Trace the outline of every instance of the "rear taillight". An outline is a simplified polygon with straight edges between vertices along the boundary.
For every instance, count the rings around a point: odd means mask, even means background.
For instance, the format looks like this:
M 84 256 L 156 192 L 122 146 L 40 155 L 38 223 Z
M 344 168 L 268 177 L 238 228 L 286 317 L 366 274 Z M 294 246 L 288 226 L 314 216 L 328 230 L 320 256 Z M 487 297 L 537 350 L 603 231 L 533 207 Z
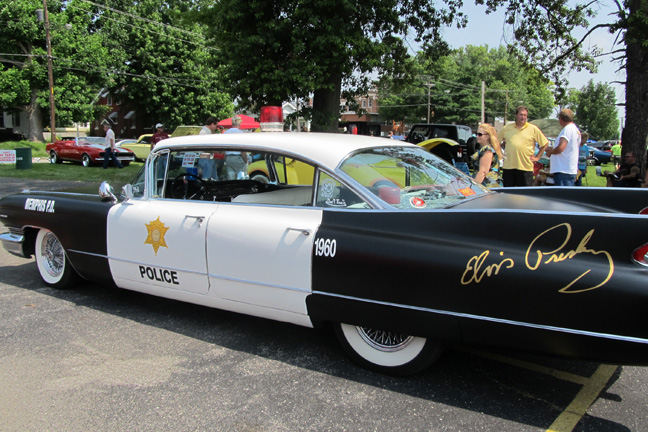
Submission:
M 643 265 L 644 266 L 648 266 L 648 244 L 644 244 L 644 245 L 635 250 L 632 255 L 632 259 L 639 264 Z
M 644 215 L 648 215 L 648 207 L 647 207 L 643 209 L 639 212 L 639 214 Z

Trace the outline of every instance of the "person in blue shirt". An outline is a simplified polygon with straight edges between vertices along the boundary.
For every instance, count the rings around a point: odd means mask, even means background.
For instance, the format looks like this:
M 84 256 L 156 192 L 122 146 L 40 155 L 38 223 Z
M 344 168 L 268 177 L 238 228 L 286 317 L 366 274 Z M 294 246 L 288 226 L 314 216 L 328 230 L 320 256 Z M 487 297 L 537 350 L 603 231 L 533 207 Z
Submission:
M 587 146 L 587 142 L 589 138 L 589 134 L 586 132 L 581 132 L 581 141 L 579 151 L 578 168 L 579 174 L 573 186 L 582 186 L 582 179 L 586 176 L 587 172 L 587 159 L 589 155 L 590 151 L 589 147 Z

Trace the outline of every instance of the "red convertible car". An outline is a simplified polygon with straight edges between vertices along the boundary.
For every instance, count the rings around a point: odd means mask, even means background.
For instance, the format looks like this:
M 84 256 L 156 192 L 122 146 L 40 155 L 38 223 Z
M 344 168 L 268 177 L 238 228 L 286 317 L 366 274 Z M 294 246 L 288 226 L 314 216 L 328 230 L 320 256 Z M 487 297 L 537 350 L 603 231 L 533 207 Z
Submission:
M 47 144 L 46 149 L 49 155 L 50 163 L 62 163 L 63 161 L 80 162 L 83 166 L 87 167 L 98 164 L 102 164 L 104 159 L 105 139 L 102 137 L 72 137 L 58 140 L 53 143 Z M 116 150 L 120 161 L 123 166 L 127 166 L 134 160 L 134 156 L 133 152 L 126 148 L 120 148 L 119 146 Z

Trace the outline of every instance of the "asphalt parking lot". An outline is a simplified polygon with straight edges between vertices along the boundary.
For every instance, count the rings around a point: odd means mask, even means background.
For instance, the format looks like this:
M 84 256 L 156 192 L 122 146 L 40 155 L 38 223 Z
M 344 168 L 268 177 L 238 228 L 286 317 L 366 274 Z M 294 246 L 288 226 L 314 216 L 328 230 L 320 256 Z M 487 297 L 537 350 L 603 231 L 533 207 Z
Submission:
M 0 431 L 450 431 L 647 431 L 648 368 L 560 360 L 506 352 L 490 352 L 464 347 L 452 347 L 431 369 L 410 378 L 395 378 L 366 371 L 349 362 L 331 331 L 309 329 L 86 283 L 70 290 L 55 290 L 43 285 L 33 260 L 22 259 L 0 251 Z M 57 188 L 62 185 L 33 184 L 40 189 Z

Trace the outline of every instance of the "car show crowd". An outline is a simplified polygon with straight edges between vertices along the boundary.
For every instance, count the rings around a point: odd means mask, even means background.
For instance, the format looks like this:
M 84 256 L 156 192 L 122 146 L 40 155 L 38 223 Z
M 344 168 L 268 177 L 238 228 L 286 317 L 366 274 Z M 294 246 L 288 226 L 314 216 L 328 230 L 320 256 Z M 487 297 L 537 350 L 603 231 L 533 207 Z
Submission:
M 462 146 L 457 145 L 460 154 L 442 158 L 473 177 L 474 181 L 490 188 L 505 187 L 550 186 L 582 186 L 589 165 L 597 165 L 596 174 L 606 178 L 606 185 L 610 187 L 645 187 L 648 183 L 640 175 L 640 165 L 631 151 L 622 156 L 620 140 L 611 145 L 606 142 L 592 142 L 587 132 L 580 130 L 574 122 L 573 112 L 569 109 L 563 109 L 559 112 L 558 121 L 562 129 L 556 138 L 547 138 L 539 127 L 528 121 L 529 110 L 525 105 L 516 108 L 515 121 L 506 125 L 498 131 L 490 123 L 481 123 L 469 140 L 468 151 L 461 155 L 461 147 L 466 146 L 466 139 L 461 139 Z M 102 121 L 105 133 L 104 150 L 94 156 L 84 155 L 68 156 L 53 145 L 48 150 L 52 162 L 59 163 L 63 160 L 75 160 L 87 166 L 96 163 L 106 168 L 111 164 L 119 169 L 133 160 L 144 160 L 157 143 L 172 136 L 200 134 L 254 132 L 264 131 L 262 125 L 253 118 L 239 114 L 221 121 L 212 116 L 208 117 L 202 126 L 179 126 L 171 136 L 160 122 L 155 125 L 155 133 L 141 135 L 138 140 L 130 139 L 117 141 L 108 121 Z M 199 163 L 201 177 L 209 178 L 235 178 L 245 176 L 248 163 L 246 154 L 214 154 L 202 154 Z M 613 163 L 612 170 L 602 170 L 598 165 Z M 422 137 L 413 143 L 424 145 L 430 137 Z M 407 139 L 390 133 L 386 137 L 392 139 Z M 345 128 L 346 133 L 357 133 L 357 128 Z

